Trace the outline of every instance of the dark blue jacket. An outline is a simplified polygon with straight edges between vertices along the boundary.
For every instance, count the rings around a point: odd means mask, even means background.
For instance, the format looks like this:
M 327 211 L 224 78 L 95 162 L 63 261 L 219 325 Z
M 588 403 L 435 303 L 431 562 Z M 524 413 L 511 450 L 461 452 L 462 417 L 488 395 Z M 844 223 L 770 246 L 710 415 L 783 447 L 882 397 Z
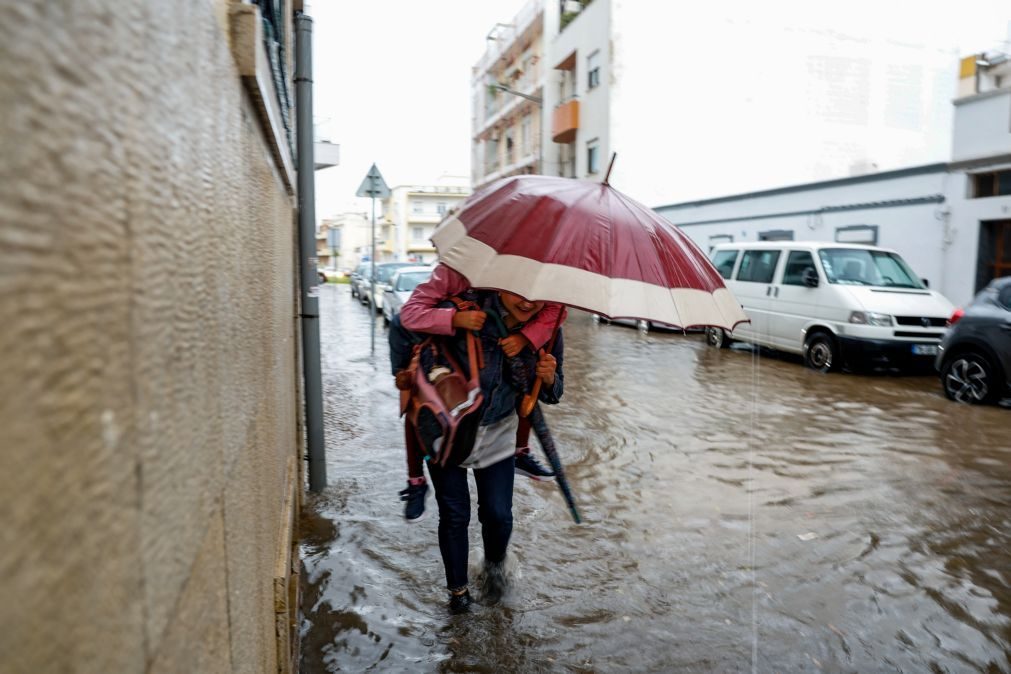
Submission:
M 476 301 L 488 315 L 479 337 L 484 360 L 484 367 L 481 371 L 480 382 L 483 396 L 481 425 L 489 425 L 500 421 L 515 412 L 519 402 L 532 385 L 537 357 L 528 347 L 517 356 L 527 375 L 524 391 L 516 389 L 507 359 L 499 344 L 500 337 L 519 331 L 519 326 L 504 334 L 504 318 L 506 311 L 499 301 L 497 293 L 492 291 L 478 291 L 465 294 L 462 298 Z M 390 354 L 393 375 L 409 365 L 414 345 L 422 341 L 427 335 L 412 332 L 403 328 L 397 315 L 391 322 L 389 332 Z M 542 386 L 538 400 L 547 404 L 556 404 L 562 396 L 564 387 L 563 360 L 563 336 L 560 328 L 552 352 L 557 362 L 554 384 L 550 387 Z M 466 371 L 468 367 L 467 341 L 463 331 L 458 329 L 453 336 L 440 337 L 448 347 L 452 349 L 452 354 Z M 452 308 L 452 302 L 445 305 Z

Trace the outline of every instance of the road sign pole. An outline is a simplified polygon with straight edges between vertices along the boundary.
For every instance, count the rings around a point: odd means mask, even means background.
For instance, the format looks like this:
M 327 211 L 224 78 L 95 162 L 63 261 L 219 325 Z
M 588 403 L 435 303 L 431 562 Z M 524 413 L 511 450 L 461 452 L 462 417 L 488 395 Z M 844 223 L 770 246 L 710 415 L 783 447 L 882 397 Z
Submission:
M 371 273 L 370 278 L 371 292 L 370 313 L 372 313 L 370 324 L 370 348 L 373 355 L 375 350 L 375 324 L 376 290 L 376 263 L 375 212 L 375 198 L 388 198 L 391 193 L 376 165 L 374 163 L 356 193 L 357 197 L 370 197 L 372 201 L 371 240 Z
M 375 197 L 373 196 L 371 200 L 372 204 L 371 231 L 371 301 L 369 309 L 370 313 L 370 351 L 374 356 L 375 346 L 375 323 L 374 308 L 376 304 L 376 287 L 375 283 L 376 279 L 376 249 L 375 226 Z M 374 177 L 372 181 L 374 184 Z

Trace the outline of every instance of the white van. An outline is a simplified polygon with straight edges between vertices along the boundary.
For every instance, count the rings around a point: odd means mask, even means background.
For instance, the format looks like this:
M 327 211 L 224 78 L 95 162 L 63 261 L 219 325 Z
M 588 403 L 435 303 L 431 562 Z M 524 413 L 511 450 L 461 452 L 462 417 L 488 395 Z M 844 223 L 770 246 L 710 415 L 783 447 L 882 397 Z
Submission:
M 896 252 L 872 246 L 824 242 L 770 242 L 718 244 L 713 248 L 709 257 L 743 307 L 751 322 L 738 325 L 731 335 L 718 328 L 707 329 L 707 342 L 716 347 L 725 347 L 735 339 L 802 355 L 807 366 L 822 372 L 839 367 L 931 365 L 954 307 L 943 295 L 928 289 Z

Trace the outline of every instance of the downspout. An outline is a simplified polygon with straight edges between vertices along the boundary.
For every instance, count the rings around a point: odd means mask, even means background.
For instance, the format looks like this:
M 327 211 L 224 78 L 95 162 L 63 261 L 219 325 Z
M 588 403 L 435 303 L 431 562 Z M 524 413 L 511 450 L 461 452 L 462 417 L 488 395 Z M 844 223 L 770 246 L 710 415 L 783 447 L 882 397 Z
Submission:
M 296 60 L 295 64 L 298 220 L 300 257 L 301 322 L 309 487 L 312 492 L 321 492 L 326 486 L 326 470 L 322 421 L 322 396 L 317 275 L 315 240 L 314 142 L 312 87 L 312 18 L 300 12 L 295 16 L 296 32 Z

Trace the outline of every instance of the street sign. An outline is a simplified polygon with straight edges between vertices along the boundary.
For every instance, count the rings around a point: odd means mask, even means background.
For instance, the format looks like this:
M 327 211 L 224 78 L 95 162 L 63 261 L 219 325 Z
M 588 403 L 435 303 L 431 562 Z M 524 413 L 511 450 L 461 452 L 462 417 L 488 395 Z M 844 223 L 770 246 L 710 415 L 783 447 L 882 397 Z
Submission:
M 373 164 L 356 193 L 356 196 L 360 197 L 384 199 L 390 196 L 390 190 L 383 178 L 376 165 Z

